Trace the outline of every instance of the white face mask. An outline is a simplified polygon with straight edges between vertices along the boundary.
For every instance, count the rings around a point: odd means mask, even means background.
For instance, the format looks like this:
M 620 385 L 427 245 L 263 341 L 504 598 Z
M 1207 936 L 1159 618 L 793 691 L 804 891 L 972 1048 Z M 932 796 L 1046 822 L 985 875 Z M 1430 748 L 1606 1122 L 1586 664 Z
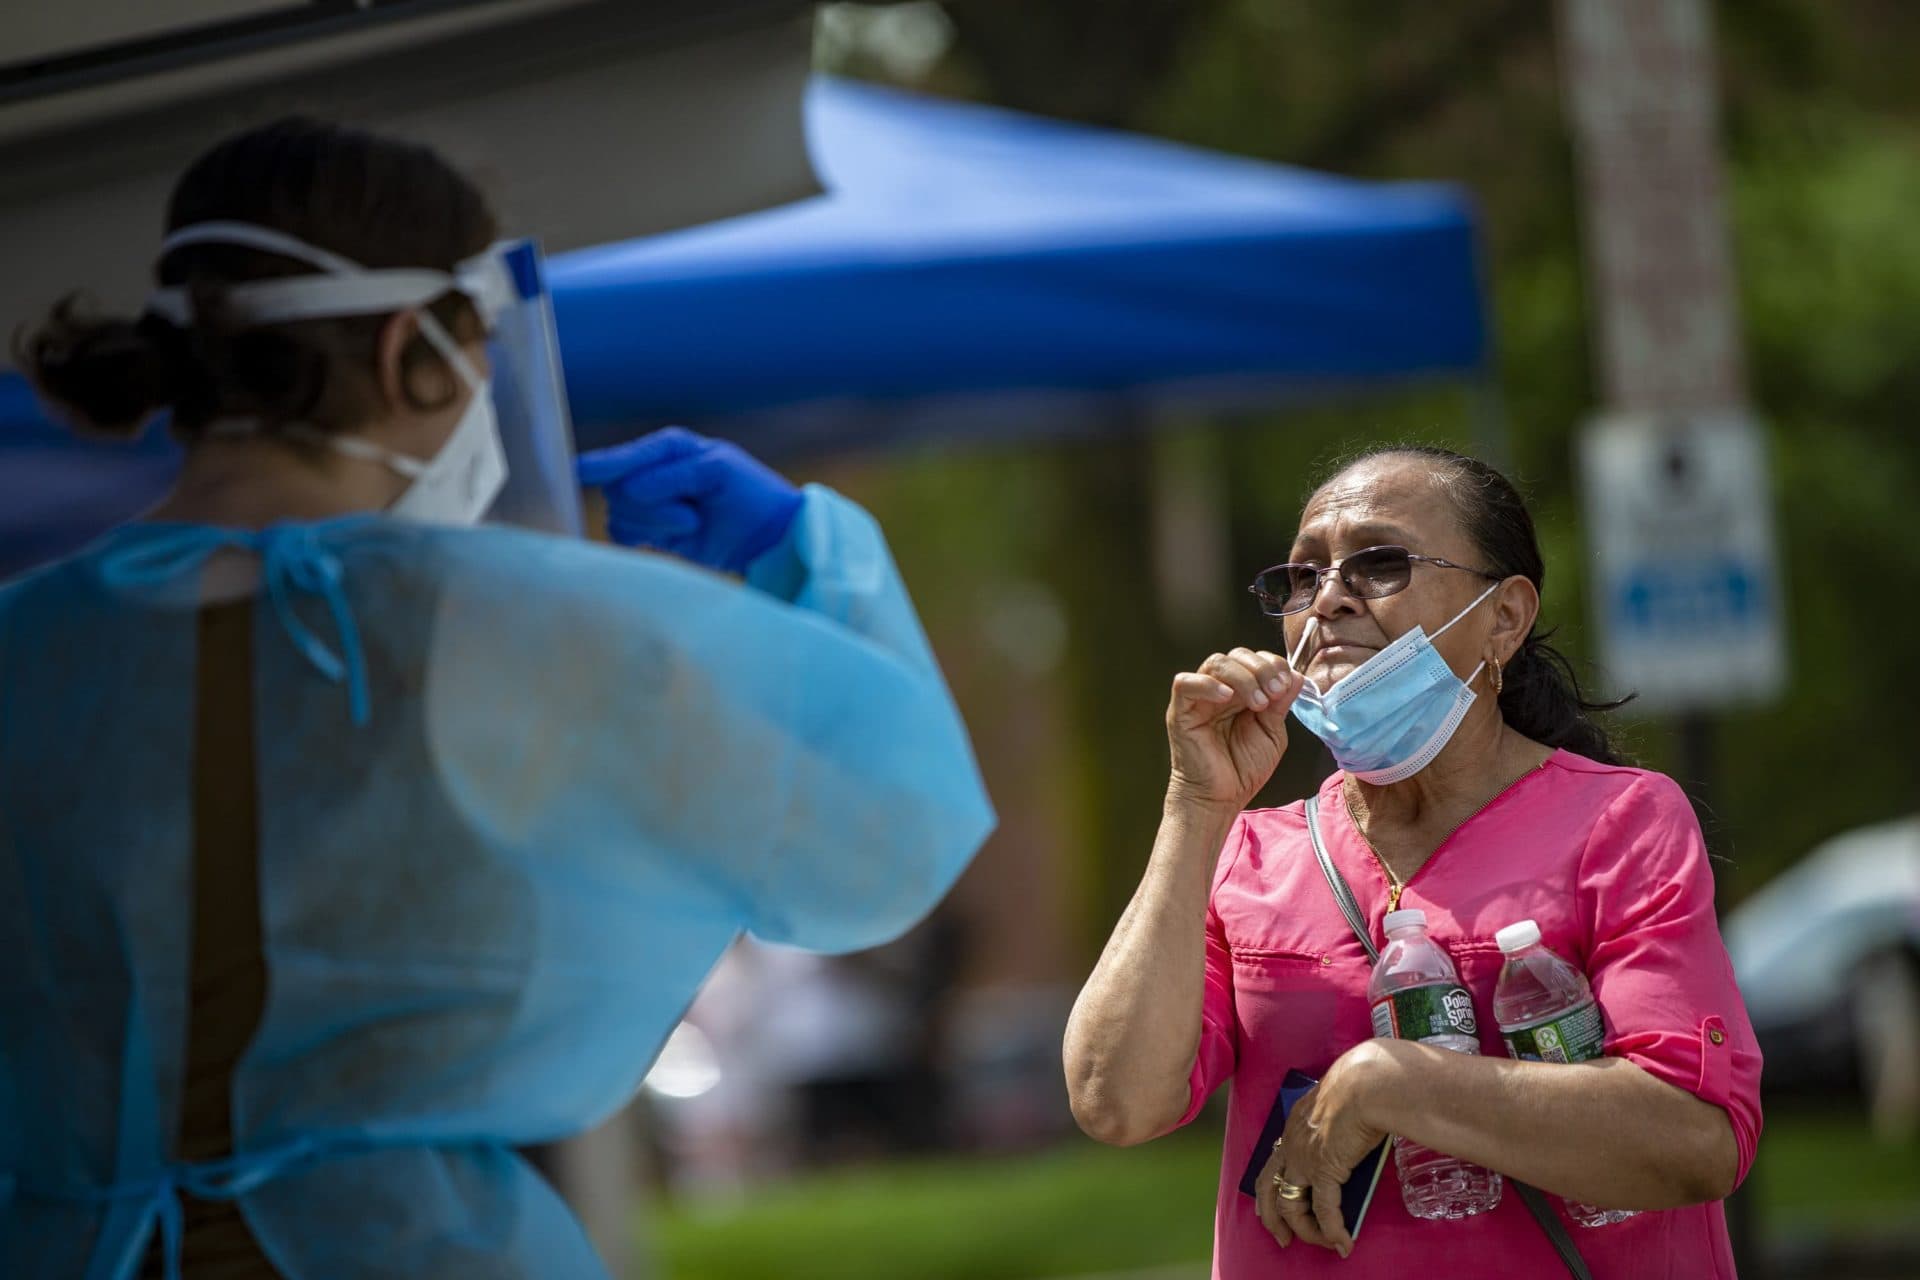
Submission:
M 479 523 L 502 491 L 507 479 L 507 466 L 489 383 L 482 381 L 475 386 L 470 402 L 445 444 L 388 510 L 393 516 L 429 523 L 449 525 L 473 525 Z
M 394 516 L 426 523 L 468 526 L 479 522 L 499 496 L 507 481 L 507 463 L 489 379 L 483 379 L 425 304 L 453 289 L 467 294 L 490 323 L 511 291 L 494 260 L 477 261 L 452 275 L 425 269 L 372 270 L 272 229 L 242 223 L 214 222 L 180 228 L 163 242 L 162 253 L 186 244 L 237 244 L 306 261 L 324 274 L 245 282 L 228 288 L 227 311 L 256 325 L 417 307 L 421 334 L 441 353 L 469 389 L 472 397 L 447 440 L 430 460 L 412 457 L 356 437 L 291 426 L 287 433 L 344 455 L 384 465 L 410 482 L 388 511 Z M 149 310 L 179 325 L 192 322 L 191 298 L 180 288 L 161 288 L 149 300 Z M 222 435 L 257 432 L 257 423 L 229 422 L 220 427 Z
M 431 314 L 421 313 L 422 334 L 443 353 L 471 390 L 469 402 L 448 438 L 431 459 L 423 460 L 373 444 L 359 437 L 303 432 L 306 439 L 343 455 L 380 463 L 411 482 L 387 512 L 396 517 L 434 525 L 467 526 L 478 524 L 499 495 L 507 480 L 507 465 L 489 380 L 481 379 Z

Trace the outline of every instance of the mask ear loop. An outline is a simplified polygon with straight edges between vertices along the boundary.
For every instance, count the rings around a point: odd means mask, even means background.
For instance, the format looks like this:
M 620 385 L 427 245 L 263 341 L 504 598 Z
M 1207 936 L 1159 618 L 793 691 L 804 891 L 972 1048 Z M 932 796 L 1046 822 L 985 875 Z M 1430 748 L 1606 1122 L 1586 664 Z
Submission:
M 1299 663 L 1302 656 L 1317 633 L 1319 626 L 1319 618 L 1315 616 L 1309 618 L 1300 641 L 1289 658 L 1289 668 L 1300 671 Z M 1444 633 L 1487 599 L 1504 584 L 1504 580 L 1494 583 L 1485 591 L 1436 632 L 1432 638 L 1436 639 Z M 1485 663 L 1468 678 L 1468 683 L 1477 678 Z
M 1433 633 L 1428 639 L 1435 640 L 1475 609 L 1505 584 L 1503 579 L 1494 583 L 1446 624 Z
M 1503 579 L 1493 583 L 1484 592 L 1433 635 L 1430 639 L 1436 639 L 1476 608 L 1498 590 L 1505 583 Z M 1472 685 L 1487 668 L 1487 661 L 1483 660 L 1462 683 L 1470 692 Z M 1496 687 L 1496 697 L 1500 691 Z
M 416 311 L 417 324 L 421 334 L 447 361 L 475 395 L 484 393 L 483 380 L 464 352 L 434 315 L 424 306 Z

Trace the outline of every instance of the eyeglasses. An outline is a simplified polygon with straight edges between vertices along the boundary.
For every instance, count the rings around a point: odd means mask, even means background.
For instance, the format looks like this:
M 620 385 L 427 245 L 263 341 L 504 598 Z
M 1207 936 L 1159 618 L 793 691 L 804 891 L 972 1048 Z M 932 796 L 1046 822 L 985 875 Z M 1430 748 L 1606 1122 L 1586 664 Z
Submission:
M 1415 554 L 1400 546 L 1387 545 L 1363 549 L 1325 567 L 1309 563 L 1286 563 L 1262 570 L 1248 590 L 1258 598 L 1262 611 L 1269 616 L 1287 616 L 1311 608 L 1327 575 L 1338 574 L 1343 587 L 1356 598 L 1373 600 L 1388 597 L 1403 591 L 1410 583 L 1414 561 L 1464 571 L 1498 582 L 1502 577 L 1436 557 Z

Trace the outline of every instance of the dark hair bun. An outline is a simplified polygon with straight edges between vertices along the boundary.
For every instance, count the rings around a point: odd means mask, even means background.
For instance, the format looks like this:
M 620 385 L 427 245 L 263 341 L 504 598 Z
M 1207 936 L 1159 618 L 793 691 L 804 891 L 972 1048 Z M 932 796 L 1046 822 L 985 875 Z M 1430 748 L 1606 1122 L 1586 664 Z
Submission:
M 181 391 L 177 351 L 165 335 L 171 326 L 151 315 L 138 321 L 84 316 L 77 296 L 70 296 L 56 305 L 45 323 L 17 344 L 16 359 L 50 408 L 78 428 L 123 436 L 135 436 L 156 413 L 174 406 Z
M 78 428 L 133 435 L 159 410 L 169 410 L 173 433 L 190 443 L 221 418 L 247 418 L 267 432 L 293 422 L 318 431 L 355 429 L 387 408 L 378 370 L 385 314 L 351 315 L 249 327 L 226 316 L 227 291 L 242 283 L 311 272 L 305 262 L 235 243 L 184 243 L 155 263 L 156 284 L 185 292 L 192 299 L 191 324 L 179 328 L 152 313 L 134 321 L 86 316 L 70 296 L 39 330 L 16 343 L 17 360 L 55 410 Z M 347 127 L 295 117 L 249 129 L 212 146 L 183 173 L 168 204 L 167 228 L 227 220 L 271 228 L 371 267 L 429 267 L 447 271 L 497 238 L 494 218 L 479 190 L 429 148 Z M 417 335 L 401 353 L 401 390 L 414 409 L 438 408 L 457 392 L 457 380 L 431 345 Z M 452 292 L 429 305 L 440 323 L 464 341 L 484 328 L 469 300 Z

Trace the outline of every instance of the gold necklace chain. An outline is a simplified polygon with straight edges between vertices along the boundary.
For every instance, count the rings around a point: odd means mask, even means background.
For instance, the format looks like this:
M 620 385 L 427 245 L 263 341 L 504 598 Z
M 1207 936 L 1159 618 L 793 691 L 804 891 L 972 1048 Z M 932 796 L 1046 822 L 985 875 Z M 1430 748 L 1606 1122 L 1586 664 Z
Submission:
M 1353 794 L 1343 782 L 1342 798 L 1351 823 L 1389 884 L 1388 912 L 1398 910 L 1401 897 L 1407 885 L 1394 872 L 1368 836 L 1354 807 Z M 1454 825 L 1433 848 L 1421 863 L 1422 867 L 1464 827 L 1537 769 L 1543 767 L 1545 760 L 1526 768 L 1499 787 L 1479 806 Z M 1421 868 L 1416 867 L 1413 875 Z

